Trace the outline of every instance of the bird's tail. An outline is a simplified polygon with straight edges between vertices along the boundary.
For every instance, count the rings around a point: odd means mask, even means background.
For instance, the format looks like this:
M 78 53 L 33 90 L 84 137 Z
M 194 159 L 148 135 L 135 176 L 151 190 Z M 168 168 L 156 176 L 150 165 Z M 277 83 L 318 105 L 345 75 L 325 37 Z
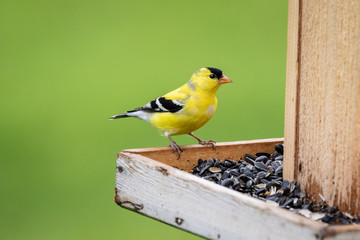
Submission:
M 123 114 L 115 115 L 107 119 L 111 120 L 118 119 L 118 118 L 122 118 L 131 117 L 126 113 Z

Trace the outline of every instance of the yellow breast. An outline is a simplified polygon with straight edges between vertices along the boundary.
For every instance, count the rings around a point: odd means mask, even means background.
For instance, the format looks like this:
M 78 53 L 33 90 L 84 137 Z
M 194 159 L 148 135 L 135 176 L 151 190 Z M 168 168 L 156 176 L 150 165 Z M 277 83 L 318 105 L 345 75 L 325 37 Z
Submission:
M 211 119 L 214 114 L 216 110 L 217 104 L 217 100 L 215 96 L 208 97 L 210 96 L 205 97 L 197 95 L 193 95 L 187 99 L 186 103 L 183 109 L 176 113 L 156 113 L 150 117 L 150 123 L 164 134 L 167 135 L 177 135 L 186 134 L 194 131 L 201 127 Z

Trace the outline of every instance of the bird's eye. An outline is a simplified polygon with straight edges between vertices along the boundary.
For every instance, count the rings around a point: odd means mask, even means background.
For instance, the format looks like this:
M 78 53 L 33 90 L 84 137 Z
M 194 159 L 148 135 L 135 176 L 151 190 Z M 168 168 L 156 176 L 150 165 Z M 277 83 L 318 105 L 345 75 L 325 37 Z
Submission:
M 215 74 L 210 74 L 209 77 L 213 79 L 217 77 L 216 76 Z

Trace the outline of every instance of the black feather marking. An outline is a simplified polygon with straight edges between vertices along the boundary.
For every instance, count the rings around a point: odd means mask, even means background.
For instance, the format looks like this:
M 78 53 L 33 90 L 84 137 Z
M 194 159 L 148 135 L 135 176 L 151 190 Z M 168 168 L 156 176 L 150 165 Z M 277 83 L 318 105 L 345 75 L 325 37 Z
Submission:
M 156 102 L 156 99 L 152 100 L 150 103 L 151 109 L 155 109 L 153 110 L 158 109 L 159 109 L 159 108 Z
M 138 111 L 143 110 L 143 107 L 141 107 L 131 110 L 127 111 L 127 113 L 137 112 Z
M 211 73 L 215 74 L 218 80 L 219 79 L 223 76 L 223 73 L 220 69 L 209 67 L 206 68 L 209 69 Z
M 125 113 L 131 113 L 141 111 L 147 111 L 152 112 L 157 110 L 148 107 L 142 106 L 144 107 L 139 107 L 132 110 L 129 110 Z
M 173 100 L 169 100 L 163 97 L 158 98 L 159 100 L 159 102 L 162 106 L 164 108 L 168 111 L 173 113 L 179 111 L 183 108 L 183 106 L 175 103 Z

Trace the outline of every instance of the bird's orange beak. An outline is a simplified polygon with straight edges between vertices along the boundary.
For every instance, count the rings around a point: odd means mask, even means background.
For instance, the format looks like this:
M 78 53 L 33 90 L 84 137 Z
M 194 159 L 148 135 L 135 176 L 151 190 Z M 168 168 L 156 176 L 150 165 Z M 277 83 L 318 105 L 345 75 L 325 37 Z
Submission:
M 219 83 L 221 84 L 230 83 L 233 81 L 231 80 L 227 77 L 224 75 L 219 79 Z

